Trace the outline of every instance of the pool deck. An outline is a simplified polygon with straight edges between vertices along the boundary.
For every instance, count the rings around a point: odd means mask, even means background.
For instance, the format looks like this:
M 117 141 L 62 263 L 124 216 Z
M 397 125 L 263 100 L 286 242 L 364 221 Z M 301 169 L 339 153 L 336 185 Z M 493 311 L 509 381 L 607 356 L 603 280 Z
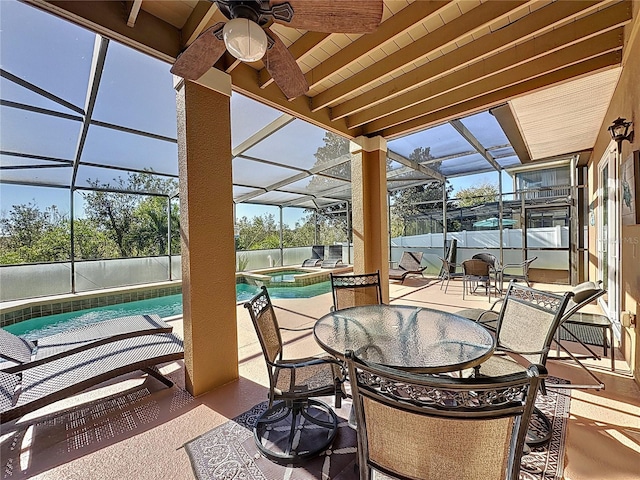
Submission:
M 59 479 L 101 479 L 134 478 L 138 480 L 168 478 L 176 480 L 195 479 L 184 444 L 267 398 L 268 384 L 266 369 L 259 344 L 246 309 L 238 305 L 237 314 L 240 379 L 195 398 L 184 391 L 184 366 L 182 361 L 164 365 L 161 370 L 176 382 L 176 387 L 167 389 L 155 379 L 136 373 L 114 379 L 81 395 L 52 405 L 14 423 L 3 425 L 1 457 L 4 477 L 10 462 L 12 478 Z M 566 442 L 564 478 L 574 480 L 636 480 L 640 461 L 640 390 L 631 377 L 627 364 L 618 355 L 615 372 L 610 372 L 608 359 L 587 361 L 606 384 L 606 391 L 573 390 Z M 470 295 L 463 302 L 461 282 L 452 281 L 446 295 L 434 278 L 408 278 L 403 285 L 395 282 L 390 283 L 392 302 L 440 309 L 454 312 L 464 308 L 487 308 L 489 303 L 484 295 Z M 297 327 L 312 326 L 316 319 L 328 312 L 332 301 L 330 292 L 310 299 L 274 299 L 278 318 L 282 326 Z M 321 353 L 310 332 L 284 332 L 286 357 L 306 356 L 313 352 Z M 552 375 L 568 379 L 575 383 L 587 383 L 583 372 L 568 362 L 549 361 L 548 366 Z M 178 318 L 171 321 L 177 334 L 182 334 L 182 320 Z M 559 285 L 533 285 L 540 289 L 563 290 Z

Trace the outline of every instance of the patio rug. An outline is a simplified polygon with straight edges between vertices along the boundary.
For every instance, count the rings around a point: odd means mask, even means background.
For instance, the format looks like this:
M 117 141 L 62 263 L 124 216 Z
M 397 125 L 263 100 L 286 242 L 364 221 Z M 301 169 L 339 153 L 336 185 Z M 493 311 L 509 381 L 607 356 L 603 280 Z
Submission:
M 266 408 L 267 402 L 262 403 L 184 445 L 191 461 L 194 473 L 199 480 L 229 480 L 233 479 L 254 480 L 358 480 L 358 474 L 355 466 L 356 452 L 356 434 L 343 417 L 348 415 L 350 403 L 345 401 L 339 412 L 343 414 L 339 419 L 339 429 L 331 449 L 298 467 L 278 465 L 261 456 L 255 445 L 252 430 L 256 420 Z M 561 480 L 564 463 L 564 446 L 570 399 L 570 389 L 550 388 L 547 396 L 539 395 L 536 404 L 548 417 L 552 422 L 553 429 L 551 442 L 545 447 L 539 447 L 532 449 L 531 453 L 523 457 L 520 480 Z M 551 377 L 546 382 L 564 384 L 569 383 L 563 380 Z

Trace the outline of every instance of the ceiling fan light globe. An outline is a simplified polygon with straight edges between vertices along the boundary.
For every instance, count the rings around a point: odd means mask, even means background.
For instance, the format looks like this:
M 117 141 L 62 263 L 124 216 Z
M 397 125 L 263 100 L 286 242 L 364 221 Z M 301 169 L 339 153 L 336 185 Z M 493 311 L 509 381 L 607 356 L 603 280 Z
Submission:
M 229 21 L 224 25 L 223 32 L 223 36 L 224 42 L 229 53 L 239 60 L 246 62 L 254 62 L 260 60 L 266 52 L 268 44 L 267 36 L 264 31 L 257 23 L 245 18 L 236 18 Z

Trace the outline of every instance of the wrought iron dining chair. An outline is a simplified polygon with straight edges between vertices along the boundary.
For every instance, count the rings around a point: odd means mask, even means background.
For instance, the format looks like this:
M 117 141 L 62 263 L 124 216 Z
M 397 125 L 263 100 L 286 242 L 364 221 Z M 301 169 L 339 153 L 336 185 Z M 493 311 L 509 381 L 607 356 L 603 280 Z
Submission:
M 357 274 L 335 274 L 331 273 L 330 277 L 333 299 L 332 311 L 335 311 L 355 306 L 366 305 L 382 304 L 382 297 L 380 275 L 379 270 L 373 273 Z
M 546 365 L 551 344 L 573 292 L 567 292 L 562 295 L 537 290 L 512 282 L 508 286 L 497 321 L 496 334 L 496 348 L 494 354 L 486 361 L 474 368 L 475 376 L 500 376 L 524 371 L 532 364 Z M 533 446 L 547 443 L 551 434 L 551 423 L 537 408 L 535 413 L 546 428 L 546 432 L 537 437 L 530 437 L 526 443 Z M 541 392 L 546 395 L 546 384 L 541 381 Z
M 491 268 L 489 264 L 482 260 L 476 259 L 470 259 L 462 262 L 463 276 L 463 301 L 465 297 L 465 293 L 473 293 L 483 284 L 485 291 L 489 297 L 489 301 L 491 301 Z
M 518 480 L 520 470 L 520 460 L 525 448 L 526 431 L 533 408 L 539 382 L 547 375 L 542 365 L 533 365 L 523 372 L 497 378 L 457 378 L 413 374 L 366 362 L 349 351 L 347 357 L 357 424 L 358 462 L 361 480 L 370 480 L 372 469 L 400 479 L 471 478 Z
M 580 360 L 590 358 L 598 360 L 603 358 L 591 348 L 581 337 L 581 330 L 576 327 L 601 329 L 602 333 L 602 345 L 604 356 L 607 356 L 607 330 L 612 339 L 611 324 L 606 318 L 600 320 L 598 324 L 594 326 L 592 321 L 582 321 L 582 316 L 576 314 L 586 305 L 592 303 L 605 294 L 606 290 L 602 289 L 602 281 L 596 282 L 584 282 L 570 289 L 573 295 L 568 302 L 557 329 L 553 340 L 556 346 L 556 355 L 547 357 L 551 360 L 572 360 L 590 376 L 597 383 L 584 385 L 574 384 L 567 388 L 588 388 L 603 389 L 606 385 Z M 505 298 L 500 298 L 494 302 L 488 310 L 480 309 L 467 309 L 459 310 L 456 314 L 480 323 L 492 331 L 496 331 L 502 303 Z M 582 354 L 574 354 L 563 342 L 572 341 L 579 343 L 588 353 Z M 611 370 L 615 371 L 614 355 L 611 351 Z M 567 355 L 560 356 L 560 349 Z
M 335 395 L 335 407 L 340 408 L 343 395 L 343 381 L 342 364 L 331 356 L 283 359 L 283 346 L 281 330 L 300 331 L 279 326 L 267 289 L 263 286 L 260 292 L 243 305 L 248 309 L 266 360 L 269 380 L 268 408 L 257 420 L 254 430 L 255 441 L 262 454 L 274 461 L 284 463 L 298 463 L 323 451 L 332 443 L 337 431 L 337 417 L 333 409 L 325 403 L 312 397 Z

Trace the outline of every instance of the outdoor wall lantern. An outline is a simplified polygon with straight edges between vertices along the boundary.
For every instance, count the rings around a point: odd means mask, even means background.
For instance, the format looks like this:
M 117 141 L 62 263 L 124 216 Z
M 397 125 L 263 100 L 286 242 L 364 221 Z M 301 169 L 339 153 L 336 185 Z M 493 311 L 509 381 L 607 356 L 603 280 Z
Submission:
M 627 140 L 631 142 L 633 138 L 633 131 L 630 132 L 632 122 L 627 122 L 626 119 L 618 117 L 608 129 L 610 133 L 613 140 L 617 142 L 618 153 L 621 153 L 621 145 L 623 140 Z

